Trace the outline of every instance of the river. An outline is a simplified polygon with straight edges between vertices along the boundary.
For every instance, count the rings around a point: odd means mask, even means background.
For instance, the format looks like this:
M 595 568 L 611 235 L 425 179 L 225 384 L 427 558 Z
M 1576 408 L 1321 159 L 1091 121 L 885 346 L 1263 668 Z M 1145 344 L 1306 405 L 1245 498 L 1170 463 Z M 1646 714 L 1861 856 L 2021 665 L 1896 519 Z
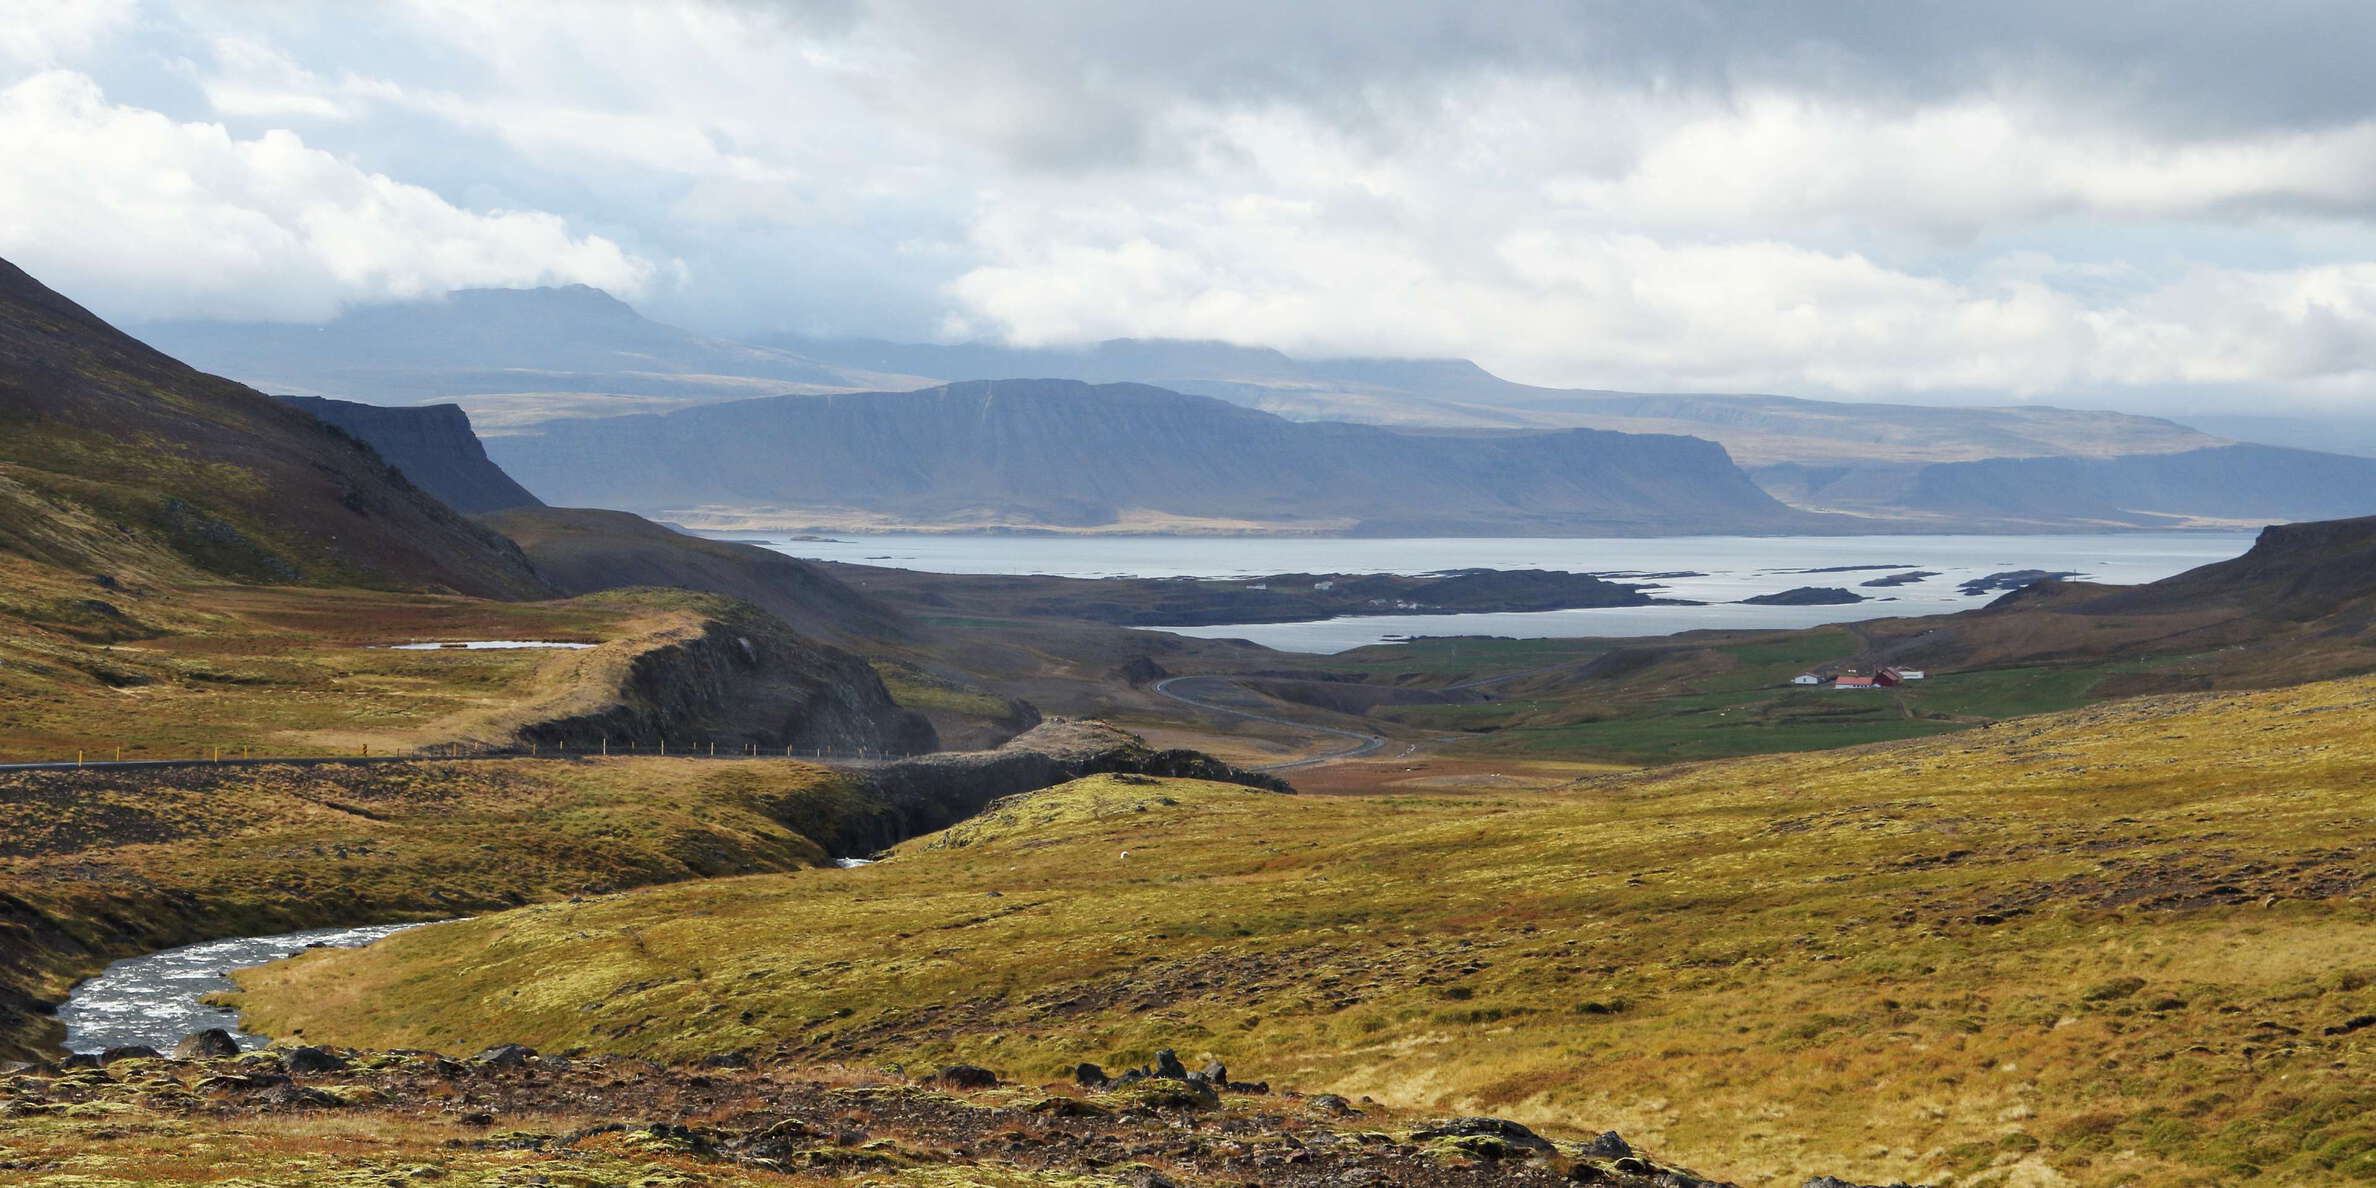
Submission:
M 1191 636 L 1247 639 L 1286 651 L 1325 653 L 1416 636 L 1493 635 L 1527 638 L 1658 635 L 1705 628 L 1793 628 L 1872 618 L 1944 613 L 1981 606 L 1990 596 L 1963 595 L 1958 583 L 1987 574 L 2022 569 L 2077 572 L 2090 580 L 2124 585 L 2150 581 L 2243 553 L 2256 535 L 2248 532 L 2163 532 L 2008 536 L 1924 535 L 1832 537 L 1490 538 L 1373 539 L 1362 538 L 926 535 L 850 536 L 822 542 L 735 535 L 796 557 L 948 573 L 1118 577 L 1240 578 L 1290 572 L 1418 574 L 1465 568 L 1555 569 L 1616 575 L 1688 572 L 1695 576 L 1651 579 L 1659 596 L 1705 602 L 1704 606 L 1645 606 L 1524 613 L 1359 616 L 1307 622 L 1160 628 Z M 1872 601 L 1830 606 L 1752 606 L 1737 600 L 1799 586 L 1840 586 L 1872 597 Z M 1860 588 L 1860 584 L 1898 568 L 1934 571 L 1938 576 L 1890 588 Z M 1838 566 L 1881 567 L 1830 573 L 1792 572 Z
M 397 924 L 317 929 L 273 935 L 215 940 L 118 960 L 100 974 L 77 985 L 56 1014 L 67 1029 L 66 1046 L 71 1052 L 97 1052 L 117 1046 L 146 1045 L 168 1053 L 183 1037 L 215 1027 L 230 1031 L 243 1048 L 254 1049 L 269 1043 L 267 1037 L 238 1032 L 235 1012 L 200 1001 L 207 995 L 236 988 L 225 972 L 274 962 L 316 946 L 357 947 L 421 924 Z

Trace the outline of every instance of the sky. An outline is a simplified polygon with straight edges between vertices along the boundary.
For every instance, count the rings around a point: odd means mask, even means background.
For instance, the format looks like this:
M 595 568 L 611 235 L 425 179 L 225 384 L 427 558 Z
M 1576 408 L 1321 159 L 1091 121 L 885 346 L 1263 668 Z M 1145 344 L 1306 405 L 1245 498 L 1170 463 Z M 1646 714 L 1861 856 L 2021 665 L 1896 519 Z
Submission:
M 1466 356 L 1509 378 L 1555 386 L 2376 416 L 2376 70 L 2376 6 L 2348 3 L 2060 2 L 1413 0 L 782 0 L 340 0 L 0 0 L 0 254 L 111 319 L 323 320 L 346 307 L 479 286 L 595 284 L 663 320 L 726 336 L 773 332 L 1055 345 L 1122 336 L 1217 339 L 1317 355 Z

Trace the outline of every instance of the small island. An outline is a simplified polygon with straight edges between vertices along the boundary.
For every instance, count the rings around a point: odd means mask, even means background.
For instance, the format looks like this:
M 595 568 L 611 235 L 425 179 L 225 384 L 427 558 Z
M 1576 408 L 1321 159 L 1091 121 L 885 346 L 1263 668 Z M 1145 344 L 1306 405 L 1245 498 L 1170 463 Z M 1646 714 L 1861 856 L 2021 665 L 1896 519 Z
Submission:
M 1800 587 L 1775 593 L 1755 596 L 1740 600 L 1740 604 L 1780 606 L 1842 605 L 1868 601 L 1866 597 L 1847 589 L 1836 587 Z

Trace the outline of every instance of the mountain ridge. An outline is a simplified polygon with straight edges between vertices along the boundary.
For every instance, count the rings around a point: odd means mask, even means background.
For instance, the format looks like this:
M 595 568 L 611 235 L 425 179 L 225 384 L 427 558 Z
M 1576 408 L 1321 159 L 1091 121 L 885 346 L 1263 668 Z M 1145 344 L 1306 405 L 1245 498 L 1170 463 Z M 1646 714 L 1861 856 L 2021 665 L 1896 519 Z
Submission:
M 1134 384 L 1091 385 L 1069 379 L 962 382 L 913 392 L 770 398 L 628 417 L 550 422 L 540 432 L 493 439 L 489 449 L 505 469 L 550 502 L 617 507 L 702 528 L 871 526 L 1117 532 L 1164 522 L 1206 530 L 1347 532 L 1372 535 L 1511 534 L 1584 535 L 1727 531 L 1813 531 L 1827 522 L 1787 508 L 1756 488 L 1715 444 L 1692 438 L 1570 430 L 1508 435 L 1424 434 L 1364 425 L 1294 422 L 1216 399 Z

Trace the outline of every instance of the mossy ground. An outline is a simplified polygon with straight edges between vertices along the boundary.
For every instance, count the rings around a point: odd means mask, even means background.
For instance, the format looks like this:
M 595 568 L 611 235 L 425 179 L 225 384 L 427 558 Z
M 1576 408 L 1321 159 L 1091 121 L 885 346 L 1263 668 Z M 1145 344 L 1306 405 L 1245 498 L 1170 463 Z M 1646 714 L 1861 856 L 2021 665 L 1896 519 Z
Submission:
M 214 937 L 383 920 L 440 918 L 653 882 L 817 865 L 827 856 L 803 829 L 823 833 L 866 796 L 844 773 L 784 760 L 674 760 L 645 757 L 562 762 L 509 760 L 311 767 L 278 766 L 0 774 L 0 888 L 11 927 L 0 933 L 0 987 L 52 998 L 115 955 Z M 26 1047 L 35 1036 L 12 1018 L 0 1023 L 0 1049 Z
M 1550 792 L 1277 796 L 1188 781 L 1085 780 L 1011 804 L 867 868 L 720 880 L 538 907 L 405 934 L 365 951 L 316 954 L 245 976 L 249 1016 L 266 1029 L 369 1044 L 457 1048 L 504 1040 L 663 1056 L 765 1048 L 805 1057 L 924 1061 L 963 1058 L 1043 1077 L 1081 1060 L 1138 1061 L 1158 1046 L 1264 1065 L 1307 1088 L 1363 1091 L 1406 1105 L 1612 1126 L 1748 1183 L 1820 1167 L 1879 1181 L 2160 1186 L 2376 1180 L 2376 1029 L 2351 1023 L 2376 1011 L 2376 869 L 2365 847 L 2376 812 L 2376 680 L 2353 679 L 2267 693 L 2147 699 L 1900 744 L 1597 777 Z

